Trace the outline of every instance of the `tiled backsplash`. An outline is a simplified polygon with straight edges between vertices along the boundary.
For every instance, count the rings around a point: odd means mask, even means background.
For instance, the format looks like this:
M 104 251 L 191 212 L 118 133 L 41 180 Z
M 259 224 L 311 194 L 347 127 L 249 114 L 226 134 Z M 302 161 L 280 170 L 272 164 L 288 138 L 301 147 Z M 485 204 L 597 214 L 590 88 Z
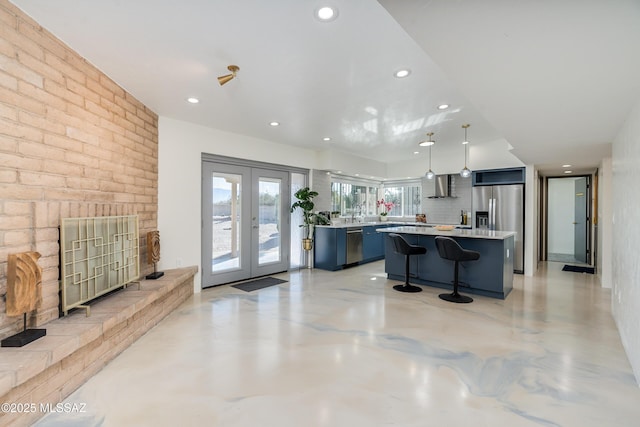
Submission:
M 435 180 L 431 180 L 423 179 L 423 210 L 427 217 L 427 223 L 461 224 L 461 211 L 467 211 L 470 215 L 472 208 L 472 184 L 470 178 L 463 178 L 457 175 L 451 175 L 451 195 L 454 197 L 442 198 L 430 198 L 427 196 L 435 194 Z M 467 224 L 471 225 L 471 218 Z

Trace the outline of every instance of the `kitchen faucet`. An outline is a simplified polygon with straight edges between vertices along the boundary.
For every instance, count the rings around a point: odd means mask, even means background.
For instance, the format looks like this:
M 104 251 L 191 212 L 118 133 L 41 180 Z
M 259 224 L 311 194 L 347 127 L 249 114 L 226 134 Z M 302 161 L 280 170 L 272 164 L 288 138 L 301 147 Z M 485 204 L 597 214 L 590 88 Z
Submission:
M 356 204 L 354 208 L 352 208 L 351 222 L 354 223 L 355 221 L 356 215 L 358 218 L 358 222 L 362 221 L 361 220 L 362 212 L 362 204 Z M 357 216 L 356 214 L 357 211 Z

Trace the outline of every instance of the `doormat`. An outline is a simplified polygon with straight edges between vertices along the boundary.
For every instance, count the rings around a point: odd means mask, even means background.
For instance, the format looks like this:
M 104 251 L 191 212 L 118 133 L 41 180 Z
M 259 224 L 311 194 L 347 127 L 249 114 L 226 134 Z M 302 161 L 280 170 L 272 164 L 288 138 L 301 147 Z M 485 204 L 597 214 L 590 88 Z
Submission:
M 265 277 L 234 285 L 230 285 L 233 287 L 242 290 L 246 292 L 250 292 L 268 287 L 287 282 L 286 280 L 270 277 Z
M 564 266 L 561 271 L 567 271 L 578 272 L 583 273 L 594 274 L 595 270 L 593 267 L 576 266 L 568 265 L 564 265 Z

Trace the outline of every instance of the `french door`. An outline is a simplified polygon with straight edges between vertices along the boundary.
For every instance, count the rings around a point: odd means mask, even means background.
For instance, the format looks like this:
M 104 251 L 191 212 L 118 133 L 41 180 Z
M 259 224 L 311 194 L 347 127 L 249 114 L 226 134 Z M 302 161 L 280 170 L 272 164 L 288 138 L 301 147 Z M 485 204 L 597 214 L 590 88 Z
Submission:
M 202 288 L 280 272 L 288 270 L 290 239 L 289 214 L 290 199 L 289 192 L 289 172 L 267 169 L 204 161 L 203 166 L 203 192 L 202 281 Z

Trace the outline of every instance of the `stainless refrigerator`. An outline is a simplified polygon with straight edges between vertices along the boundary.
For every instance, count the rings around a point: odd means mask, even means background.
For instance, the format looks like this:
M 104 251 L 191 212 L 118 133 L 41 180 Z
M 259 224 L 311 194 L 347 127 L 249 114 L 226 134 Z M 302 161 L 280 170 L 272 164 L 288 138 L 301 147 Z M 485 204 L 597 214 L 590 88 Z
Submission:
M 487 229 L 499 231 L 516 231 L 515 242 L 514 272 L 524 273 L 524 184 L 512 184 L 510 185 L 477 186 L 473 187 L 472 210 L 473 225 L 479 229 Z

